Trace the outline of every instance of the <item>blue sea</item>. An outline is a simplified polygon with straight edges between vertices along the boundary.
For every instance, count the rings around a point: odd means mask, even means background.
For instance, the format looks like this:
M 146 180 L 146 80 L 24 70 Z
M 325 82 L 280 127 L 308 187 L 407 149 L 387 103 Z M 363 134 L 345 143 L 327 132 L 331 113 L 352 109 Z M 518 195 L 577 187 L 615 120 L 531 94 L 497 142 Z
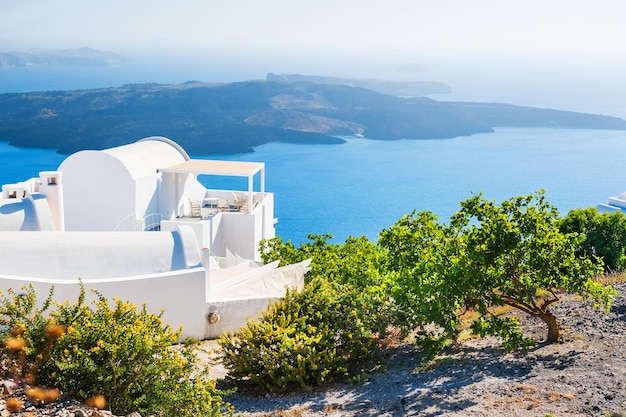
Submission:
M 266 190 L 275 193 L 276 234 L 297 244 L 305 242 L 308 234 L 332 233 L 335 242 L 342 242 L 347 237 L 364 235 L 375 241 L 380 231 L 390 226 L 403 215 L 414 211 L 430 210 L 445 222 L 459 207 L 459 202 L 481 191 L 487 199 L 498 201 L 543 189 L 548 200 L 563 214 L 574 208 L 591 207 L 625 191 L 626 131 L 551 129 L 501 128 L 495 132 L 447 140 L 417 140 L 377 141 L 359 138 L 347 138 L 343 145 L 304 145 L 273 143 L 258 147 L 250 154 L 211 156 L 212 159 L 258 161 L 266 163 Z M 19 149 L 0 142 L 0 184 L 11 183 L 37 176 L 39 171 L 56 169 L 64 157 L 49 150 Z M 246 189 L 246 182 L 218 182 L 211 176 L 202 179 L 209 186 Z M 199 159 L 203 155 L 191 155 Z
M 347 142 L 341 145 L 302 145 L 273 143 L 256 148 L 253 154 L 211 156 L 215 159 L 258 161 L 266 162 L 266 190 L 275 193 L 275 215 L 279 220 L 276 226 L 278 235 L 297 244 L 306 241 L 307 234 L 332 233 L 338 243 L 348 237 L 365 235 L 376 241 L 379 232 L 413 210 L 433 212 L 444 222 L 459 208 L 459 202 L 481 191 L 487 199 L 498 201 L 544 188 L 548 200 L 564 214 L 574 208 L 594 206 L 626 190 L 624 163 L 626 159 L 626 131 L 502 128 L 495 132 L 447 140 L 418 140 L 376 141 L 359 138 L 345 138 Z M 229 77 L 246 77 L 229 67 L 181 65 L 175 70 L 166 66 L 155 66 L 137 61 L 118 68 L 31 67 L 0 70 L 0 93 L 108 87 L 137 82 L 177 83 L 192 79 L 230 81 Z M 0 184 L 12 183 L 37 176 L 39 171 L 56 169 L 65 157 L 49 150 L 19 149 L 0 142 Z M 612 106 L 605 114 L 622 114 L 624 97 L 606 92 L 587 105 L 597 109 Z M 209 186 L 245 189 L 247 182 L 215 181 L 214 177 L 201 178 Z M 552 107 L 569 109 L 572 100 L 563 99 L 564 107 L 554 103 Z M 513 96 L 503 101 L 519 104 Z M 608 100 L 607 95 L 620 98 L 615 102 Z M 438 99 L 455 99 L 447 96 Z

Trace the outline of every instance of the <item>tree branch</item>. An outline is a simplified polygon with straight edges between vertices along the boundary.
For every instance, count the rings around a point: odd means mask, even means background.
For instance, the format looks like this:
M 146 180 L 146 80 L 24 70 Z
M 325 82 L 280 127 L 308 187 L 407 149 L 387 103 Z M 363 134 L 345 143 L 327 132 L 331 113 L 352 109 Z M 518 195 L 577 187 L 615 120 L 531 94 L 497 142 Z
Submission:
M 507 304 L 524 312 L 530 315 L 535 316 L 539 314 L 537 306 L 531 305 L 526 304 L 510 296 L 506 295 L 501 295 L 502 300 Z

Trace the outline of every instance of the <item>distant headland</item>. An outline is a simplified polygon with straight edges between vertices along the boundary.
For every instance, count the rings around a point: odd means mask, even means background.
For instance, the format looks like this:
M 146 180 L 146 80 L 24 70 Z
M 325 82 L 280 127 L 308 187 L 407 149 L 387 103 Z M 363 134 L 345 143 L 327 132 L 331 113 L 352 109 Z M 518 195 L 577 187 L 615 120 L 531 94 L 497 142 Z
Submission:
M 23 51 L 15 51 L 0 53 L 0 68 L 39 66 L 116 66 L 121 64 L 126 61 L 125 57 L 116 53 L 89 48 L 83 48 L 58 50 L 38 49 L 31 49 Z
M 320 84 L 344 85 L 363 88 L 385 94 L 401 97 L 411 97 L 424 96 L 434 94 L 445 94 L 452 93 L 452 88 L 445 83 L 428 81 L 403 81 L 391 80 L 369 79 L 347 78 L 294 74 L 276 74 L 268 73 L 266 79 L 268 81 L 291 82 L 305 81 Z
M 0 94 L 0 140 L 21 147 L 49 148 L 65 154 L 84 149 L 103 149 L 132 142 L 142 137 L 157 135 L 173 138 L 192 154 L 203 155 L 251 152 L 254 147 L 271 142 L 342 144 L 341 136 L 354 136 L 382 140 L 413 139 L 443 139 L 488 132 L 500 126 L 607 129 L 626 130 L 626 121 L 615 117 L 492 103 L 444 102 L 400 93 L 401 83 L 396 86 L 396 94 L 385 94 L 373 90 L 373 84 L 390 87 L 394 83 L 367 80 L 359 85 L 352 80 L 341 83 L 342 79 L 306 76 L 269 75 L 267 80 L 214 84 L 191 81 L 181 84 L 134 84 L 113 88 L 81 90 Z

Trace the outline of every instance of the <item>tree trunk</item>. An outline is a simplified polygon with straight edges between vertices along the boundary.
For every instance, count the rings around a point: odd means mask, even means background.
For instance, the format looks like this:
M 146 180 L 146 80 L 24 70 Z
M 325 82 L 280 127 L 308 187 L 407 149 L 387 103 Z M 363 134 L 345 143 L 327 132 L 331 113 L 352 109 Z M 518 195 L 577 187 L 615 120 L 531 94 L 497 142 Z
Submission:
M 548 328 L 547 342 L 552 343 L 557 342 L 559 338 L 560 334 L 560 327 L 556 317 L 551 312 L 547 312 L 542 314 L 539 314 L 539 318 L 547 324 Z

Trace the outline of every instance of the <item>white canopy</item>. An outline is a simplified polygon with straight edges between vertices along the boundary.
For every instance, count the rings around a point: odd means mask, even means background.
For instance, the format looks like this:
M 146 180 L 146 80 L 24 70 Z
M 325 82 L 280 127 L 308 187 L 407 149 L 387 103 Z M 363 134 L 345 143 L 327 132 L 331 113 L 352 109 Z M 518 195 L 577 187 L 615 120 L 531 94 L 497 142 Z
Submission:
M 261 162 L 229 161 L 216 160 L 190 160 L 165 168 L 160 168 L 159 171 L 166 173 L 175 173 L 199 175 L 214 175 L 227 176 L 248 177 L 248 207 L 253 208 L 253 180 L 255 175 L 260 172 L 260 184 L 261 200 L 265 192 L 265 164 Z

